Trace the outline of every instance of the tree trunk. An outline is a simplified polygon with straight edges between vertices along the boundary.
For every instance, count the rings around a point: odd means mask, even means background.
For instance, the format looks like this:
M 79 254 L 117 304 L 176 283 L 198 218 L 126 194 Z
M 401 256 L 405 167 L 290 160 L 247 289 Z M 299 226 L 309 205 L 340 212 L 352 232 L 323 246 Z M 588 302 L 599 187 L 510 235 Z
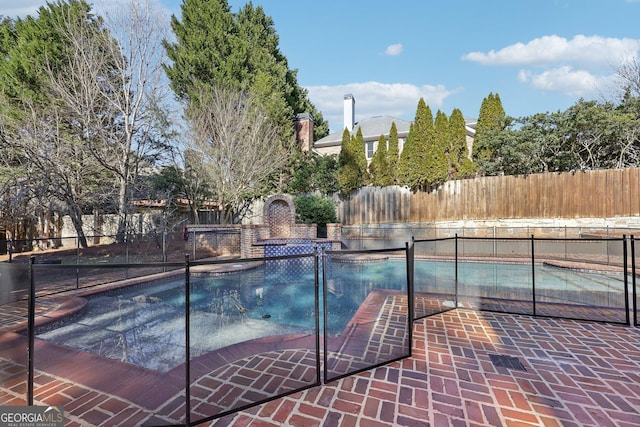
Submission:
M 224 207 L 225 208 L 221 211 L 220 222 L 222 224 L 233 224 L 234 220 L 234 212 L 233 207 L 232 207 L 228 205 Z
M 189 202 L 193 218 L 193 222 L 195 225 L 199 225 L 200 224 L 199 215 L 199 210 L 196 204 L 191 202 Z
M 128 229 L 128 210 L 126 192 L 127 194 L 127 184 L 124 179 L 120 179 L 118 197 L 118 227 L 116 239 L 120 244 L 125 241 Z
M 79 246 L 83 248 L 87 248 L 88 246 L 85 234 L 84 233 L 83 228 L 82 213 L 77 206 L 69 206 L 69 215 L 76 231 Z

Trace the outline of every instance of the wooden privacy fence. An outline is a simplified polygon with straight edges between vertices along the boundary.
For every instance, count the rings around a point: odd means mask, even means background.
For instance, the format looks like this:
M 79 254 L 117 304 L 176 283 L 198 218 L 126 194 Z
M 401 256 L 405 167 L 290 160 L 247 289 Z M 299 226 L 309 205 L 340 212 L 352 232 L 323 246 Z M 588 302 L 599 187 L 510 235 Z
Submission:
M 412 192 L 406 188 L 397 186 L 381 187 L 366 187 L 353 192 L 338 204 L 338 215 L 343 225 L 387 223 L 534 218 L 607 218 L 640 215 L 640 169 L 636 168 L 618 169 L 508 176 L 485 177 L 447 182 L 430 192 Z

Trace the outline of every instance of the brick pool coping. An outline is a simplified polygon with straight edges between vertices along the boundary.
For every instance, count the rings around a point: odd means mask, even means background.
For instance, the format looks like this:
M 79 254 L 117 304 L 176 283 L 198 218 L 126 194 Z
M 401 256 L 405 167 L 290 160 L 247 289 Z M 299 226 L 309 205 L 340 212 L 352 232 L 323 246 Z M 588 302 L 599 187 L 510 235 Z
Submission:
M 37 372 L 89 389 L 99 394 L 127 401 L 138 407 L 162 417 L 163 423 L 174 423 L 184 419 L 184 400 L 185 374 L 184 364 L 162 373 L 99 356 L 79 350 L 35 339 L 34 362 Z M 234 365 L 240 370 L 252 360 L 273 360 L 273 366 L 264 366 L 254 375 L 247 375 L 243 378 L 231 375 L 232 381 L 239 381 L 235 384 L 236 392 L 225 390 L 224 396 L 231 401 L 230 408 L 244 406 L 234 401 L 233 395 L 241 396 L 247 380 L 253 381 L 265 388 L 261 398 L 265 399 L 274 394 L 273 377 L 281 376 L 285 391 L 308 387 L 315 381 L 312 371 L 316 372 L 315 358 L 306 357 L 306 363 L 301 362 L 299 356 L 293 357 L 295 363 L 288 362 L 290 369 L 283 371 L 283 359 L 302 352 L 315 354 L 316 337 L 308 334 L 259 338 L 212 351 L 192 359 L 191 377 L 195 379 L 191 386 L 195 391 L 210 388 L 218 380 L 212 372 L 223 371 Z M 350 333 L 330 338 L 329 346 L 347 352 L 357 362 L 362 351 L 361 344 L 370 341 L 380 311 L 378 307 L 390 294 L 397 295 L 397 291 L 376 291 L 370 293 L 345 329 Z M 8 332 L 0 336 L 0 357 L 6 361 L 19 360 L 25 353 L 28 338 L 17 333 Z M 42 325 L 65 317 L 82 309 L 87 301 L 83 298 L 74 296 L 59 306 L 56 310 L 38 318 L 37 324 Z M 220 392 L 214 389 L 195 398 L 193 411 L 203 418 L 224 411 L 225 407 L 216 407 L 219 396 L 212 401 L 211 393 L 217 396 Z M 16 377 L 16 386 L 25 380 L 23 371 L 23 378 Z M 263 373 L 269 378 L 269 383 L 260 379 Z M 289 378 L 298 370 L 298 380 Z M 391 304 L 387 311 L 398 309 Z M 167 402 L 173 403 L 167 408 Z

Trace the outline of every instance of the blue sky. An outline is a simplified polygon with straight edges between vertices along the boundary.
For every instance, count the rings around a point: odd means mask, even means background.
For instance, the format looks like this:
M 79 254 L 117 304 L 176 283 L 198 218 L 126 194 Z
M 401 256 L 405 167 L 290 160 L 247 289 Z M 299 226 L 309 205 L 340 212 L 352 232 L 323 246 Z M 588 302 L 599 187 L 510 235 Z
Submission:
M 356 120 L 384 114 L 409 120 L 413 119 L 418 101 L 422 97 L 434 112 L 441 110 L 449 116 L 454 108 L 459 108 L 467 118 L 477 118 L 482 100 L 491 92 L 499 94 L 507 114 L 517 117 L 566 109 L 580 99 L 616 100 L 615 68 L 627 57 L 640 57 L 640 0 L 396 0 L 253 0 L 254 6 L 262 5 L 267 15 L 271 16 L 280 39 L 280 49 L 289 61 L 289 67 L 298 70 L 298 82 L 309 91 L 309 97 L 329 122 L 332 132 L 342 129 L 343 95 L 352 93 L 356 101 Z M 46 0 L 0 0 L 0 14 L 12 17 L 34 14 Z M 152 0 L 179 17 L 181 0 Z M 115 0 L 93 0 L 96 11 L 112 6 Z M 228 0 L 234 12 L 248 2 L 242 0 Z

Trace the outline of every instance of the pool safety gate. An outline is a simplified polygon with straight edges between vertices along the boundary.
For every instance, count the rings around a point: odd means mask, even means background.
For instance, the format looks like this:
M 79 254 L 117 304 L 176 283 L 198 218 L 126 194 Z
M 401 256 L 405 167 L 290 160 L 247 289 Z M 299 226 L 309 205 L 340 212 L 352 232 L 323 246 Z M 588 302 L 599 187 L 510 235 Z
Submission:
M 23 404 L 32 405 L 37 394 L 39 404 L 57 404 L 38 391 L 36 378 L 52 376 L 73 390 L 82 387 L 138 406 L 148 412 L 147 425 L 192 425 L 205 422 L 412 355 L 412 320 L 458 308 L 594 321 L 630 325 L 630 300 L 634 325 L 638 326 L 635 238 L 580 239 L 454 238 L 410 241 L 404 248 L 362 251 L 326 251 L 294 256 L 193 262 L 186 255 L 184 263 L 117 264 L 38 264 L 33 256 L 30 265 L 0 263 L 0 284 L 2 313 L 22 313 L 12 331 L 0 335 L 0 362 L 10 375 L 0 379 L 0 389 L 25 390 Z M 49 343 L 35 336 L 55 322 L 56 312 L 81 313 L 85 308 L 83 300 L 73 295 L 95 292 L 108 297 L 116 286 L 108 284 L 129 277 L 116 285 L 140 288 L 139 297 L 120 301 L 119 309 L 101 315 L 112 338 L 98 334 L 95 342 L 86 344 L 103 352 L 99 355 Z M 289 331 L 284 336 L 260 330 L 279 314 L 270 312 L 249 320 L 247 312 L 269 305 L 267 286 L 278 286 L 278 277 L 288 277 L 303 294 L 313 295 L 311 305 L 299 306 L 299 296 L 281 302 L 295 309 L 300 317 L 311 317 L 313 327 L 304 331 Z M 148 277 L 171 275 L 184 278 L 184 301 L 164 306 L 159 316 L 147 309 L 164 302 L 157 295 L 144 291 Z M 202 306 L 191 293 L 200 285 L 198 278 L 204 274 L 234 277 L 236 270 L 253 271 L 238 284 L 210 295 L 211 301 Z M 358 300 L 356 313 L 346 327 L 336 331 L 332 322 L 342 297 Z M 148 351 L 161 356 L 158 371 L 102 356 L 144 358 Z M 160 319 L 180 311 L 183 320 L 171 324 L 159 338 L 149 339 L 146 334 Z M 245 321 L 257 335 L 247 342 L 234 330 Z M 211 350 L 208 341 L 222 335 L 227 330 L 231 344 Z M 401 263 L 407 273 L 389 277 L 385 262 Z M 83 324 L 69 323 L 68 328 L 94 328 L 93 321 Z M 567 286 L 549 285 L 544 278 L 550 275 Z M 595 288 L 587 284 L 594 280 L 601 284 Z M 426 270 L 421 260 L 432 261 Z M 294 272 L 289 276 L 280 276 L 281 271 Z M 401 287 L 392 287 L 389 282 L 400 282 Z M 617 279 L 602 279 L 604 273 Z M 74 402 L 71 390 L 68 403 Z M 632 282 L 629 296 L 629 276 Z

